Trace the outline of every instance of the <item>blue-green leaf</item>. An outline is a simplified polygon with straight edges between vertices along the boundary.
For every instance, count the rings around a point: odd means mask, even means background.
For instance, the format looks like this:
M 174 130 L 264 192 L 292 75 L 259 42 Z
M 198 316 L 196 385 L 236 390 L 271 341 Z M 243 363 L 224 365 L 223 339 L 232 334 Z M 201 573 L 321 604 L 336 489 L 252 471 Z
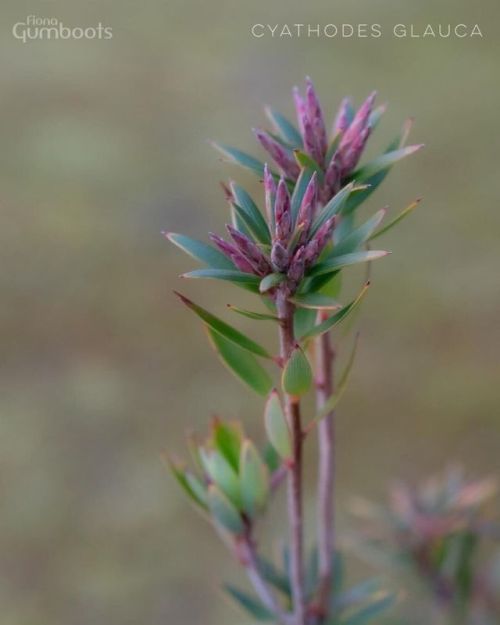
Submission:
M 374 233 L 370 236 L 369 240 L 373 240 L 378 237 L 386 233 L 412 212 L 417 207 L 420 202 L 420 197 L 402 211 L 386 225 L 382 228 Z
M 261 313 L 240 308 L 233 305 L 228 305 L 228 308 L 232 311 L 238 314 L 251 319 L 256 320 L 279 321 L 275 315 Z
M 268 275 L 260 281 L 259 289 L 260 293 L 264 293 L 277 286 L 283 282 L 287 277 L 283 274 L 279 273 L 273 273 Z
M 316 161 L 304 152 L 298 149 L 293 150 L 294 155 L 297 162 L 301 168 L 309 169 L 316 172 L 318 177 L 318 181 L 321 183 L 323 182 L 324 172 Z
M 220 269 L 234 269 L 234 265 L 229 259 L 216 249 L 205 243 L 178 233 L 169 232 L 164 234 L 169 240 L 190 256 L 206 264 L 210 267 Z
M 214 348 L 221 358 L 223 362 L 233 374 L 260 395 L 265 396 L 269 393 L 272 387 L 272 379 L 265 369 L 261 366 L 253 355 L 248 352 L 227 339 L 217 332 L 207 326 L 207 331 Z
M 292 148 L 301 148 L 303 144 L 301 135 L 295 127 L 287 118 L 277 111 L 271 108 L 266 108 L 266 114 L 275 127 L 276 131 L 280 134 L 281 138 Z
M 186 306 L 192 310 L 199 318 L 211 328 L 232 342 L 244 349 L 259 356 L 266 358 L 273 358 L 267 350 L 235 328 L 220 319 L 205 309 L 190 300 L 175 290 L 174 292 Z
M 312 382 L 312 371 L 307 357 L 300 347 L 295 347 L 285 365 L 282 377 L 282 385 L 285 392 L 293 396 L 300 396 L 305 394 L 310 389 Z
M 231 188 L 236 204 L 235 209 L 243 220 L 256 239 L 263 244 L 270 244 L 271 240 L 269 229 L 267 224 L 261 212 L 249 194 L 239 185 L 232 183 Z M 242 216 L 241 211 L 244 213 Z
M 390 167 L 397 162 L 410 155 L 416 152 L 423 147 L 424 147 L 422 143 L 417 145 L 407 146 L 384 154 L 364 165 L 355 171 L 352 175 L 352 179 L 354 180 L 366 182 L 369 178 Z
M 386 209 L 381 209 L 372 217 L 359 227 L 353 230 L 335 245 L 334 246 L 332 251 L 327 257 L 327 259 L 354 252 L 361 246 L 371 238 L 373 234 L 384 218 L 386 214 Z
M 215 523 L 225 530 L 238 536 L 244 532 L 244 524 L 241 516 L 236 508 L 227 497 L 214 483 L 208 486 L 208 507 Z
M 242 272 L 235 270 L 213 269 L 201 269 L 188 272 L 182 275 L 183 278 L 200 279 L 213 279 L 227 281 L 231 282 L 253 292 L 258 292 L 258 287 L 261 281 L 259 277 L 249 273 Z
M 247 593 L 229 584 L 225 584 L 224 587 L 226 591 L 235 602 L 247 613 L 258 621 L 270 621 L 274 620 L 274 616 L 258 599 Z
M 264 170 L 264 165 L 261 161 L 246 153 L 233 147 L 218 143 L 213 142 L 213 146 L 230 162 L 237 164 L 250 170 L 262 177 Z
M 390 252 L 379 250 L 371 250 L 367 251 L 361 251 L 327 259 L 323 262 L 313 267 L 308 276 L 318 276 L 324 274 L 328 274 L 339 269 L 352 265 L 366 262 L 370 262 L 383 257 L 387 256 Z
M 313 236 L 326 221 L 335 215 L 341 213 L 348 197 L 352 192 L 354 187 L 354 183 L 350 183 L 345 186 L 331 199 L 319 213 L 311 228 L 311 236 Z

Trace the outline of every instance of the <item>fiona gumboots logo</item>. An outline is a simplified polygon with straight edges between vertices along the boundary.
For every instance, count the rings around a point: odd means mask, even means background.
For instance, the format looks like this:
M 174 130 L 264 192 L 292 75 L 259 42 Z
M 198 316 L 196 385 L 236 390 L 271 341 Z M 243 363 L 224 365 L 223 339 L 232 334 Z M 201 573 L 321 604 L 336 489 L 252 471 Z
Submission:
M 28 15 L 25 21 L 21 21 L 14 24 L 12 28 L 12 33 L 15 38 L 25 43 L 38 40 L 102 40 L 111 39 L 113 36 L 112 27 L 104 26 L 100 21 L 96 26 L 86 27 L 68 27 L 56 18 L 52 17 L 48 18 L 32 15 Z

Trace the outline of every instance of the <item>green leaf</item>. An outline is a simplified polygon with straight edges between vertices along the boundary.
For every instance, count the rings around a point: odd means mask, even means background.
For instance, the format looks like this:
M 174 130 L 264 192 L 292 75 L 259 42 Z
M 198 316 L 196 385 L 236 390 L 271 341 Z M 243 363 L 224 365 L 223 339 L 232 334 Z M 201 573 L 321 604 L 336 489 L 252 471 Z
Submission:
M 269 493 L 269 473 L 267 467 L 261 458 L 256 448 L 250 440 L 245 440 L 241 448 L 240 469 L 241 494 L 243 506 L 245 511 L 250 517 L 254 517 L 265 505 L 267 501 Z
M 328 259 L 354 252 L 361 246 L 370 239 L 384 218 L 387 211 L 385 209 L 381 209 L 372 217 L 363 224 L 351 232 L 336 245 L 334 247 L 332 252 L 326 258 Z
M 380 121 L 381 118 L 385 112 L 387 107 L 383 104 L 374 109 L 371 114 L 368 123 L 373 133 L 373 131 L 377 126 Z
M 359 583 L 337 596 L 334 601 L 335 611 L 342 611 L 364 602 L 375 593 L 381 591 L 381 581 L 377 578 L 370 578 Z
M 306 355 L 301 348 L 297 346 L 293 350 L 285 366 L 282 377 L 282 385 L 285 392 L 290 395 L 295 396 L 300 396 L 306 393 L 312 385 L 312 370 Z
M 303 308 L 297 308 L 294 313 L 293 321 L 294 323 L 294 336 L 301 336 L 310 330 L 315 325 L 317 316 L 317 312 L 313 309 Z
M 265 314 L 244 309 L 242 309 L 233 305 L 227 305 L 230 310 L 243 316 L 255 320 L 260 320 L 279 321 L 275 315 Z
M 233 343 L 211 328 L 207 327 L 208 334 L 214 348 L 217 352 L 224 363 L 232 373 L 260 395 L 264 396 L 268 394 L 272 387 L 272 380 L 266 370 L 261 366 L 253 355 Z
M 392 593 L 380 593 L 381 596 L 374 599 L 372 601 L 369 605 L 362 608 L 353 614 L 341 620 L 339 625 L 364 625 L 364 624 L 374 620 L 391 607 L 395 601 L 395 595 Z
M 244 525 L 240 514 L 236 508 L 217 486 L 211 484 L 208 488 L 208 506 L 214 521 L 222 528 L 238 536 L 244 532 Z
M 292 227 L 295 226 L 297 218 L 305 192 L 315 170 L 306 167 L 302 169 L 295 185 L 291 198 Z
M 277 286 L 283 282 L 286 278 L 285 274 L 277 273 L 273 273 L 268 275 L 260 281 L 259 289 L 260 293 L 264 293 Z
M 380 156 L 356 170 L 352 175 L 352 180 L 367 181 L 369 178 L 390 167 L 397 162 L 410 155 L 416 152 L 423 147 L 423 143 L 418 145 L 407 146 L 384 154 Z
M 357 307 L 364 296 L 370 284 L 366 283 L 361 290 L 357 297 L 350 303 L 321 323 L 317 325 L 300 338 L 301 341 L 318 336 L 330 330 L 343 320 Z
M 402 211 L 384 227 L 379 230 L 375 232 L 370 236 L 369 240 L 373 240 L 378 237 L 386 233 L 412 212 L 417 207 L 421 200 L 419 198 L 412 203 Z
M 274 563 L 262 556 L 258 556 L 258 568 L 263 578 L 271 585 L 286 596 L 290 597 L 291 592 L 289 579 L 285 573 L 280 571 L 274 564 Z
M 247 613 L 258 621 L 270 621 L 274 620 L 274 616 L 258 599 L 247 593 L 229 584 L 225 584 L 224 588 L 234 601 Z
M 213 279 L 227 281 L 247 289 L 253 292 L 258 292 L 258 287 L 261 280 L 259 277 L 249 273 L 242 272 L 235 270 L 213 269 L 198 269 L 186 273 L 182 275 L 183 278 L 198 279 Z
M 241 508 L 242 503 L 240 491 L 240 481 L 238 475 L 227 459 L 217 450 L 206 450 L 202 448 L 200 451 L 201 458 L 206 472 L 213 482 L 230 501 L 237 508 Z
M 219 269 L 234 269 L 234 265 L 229 259 L 216 249 L 205 243 L 178 233 L 169 232 L 165 234 L 166 238 L 193 258 L 207 264 L 209 267 Z
M 322 183 L 324 176 L 323 171 L 317 162 L 312 158 L 301 150 L 296 149 L 293 151 L 296 160 L 300 167 L 312 170 L 316 172 L 318 176 L 318 182 Z
M 224 423 L 218 419 L 214 419 L 212 427 L 214 446 L 226 459 L 235 471 L 239 473 L 239 462 L 242 439 L 243 435 L 242 429 L 239 423 Z
M 260 161 L 252 156 L 233 147 L 214 142 L 212 144 L 225 158 L 229 162 L 239 165 L 252 171 L 258 175 L 263 177 L 264 168 L 264 164 Z
M 204 323 L 230 341 L 242 348 L 263 358 L 272 358 L 268 351 L 239 331 L 223 321 L 200 306 L 196 304 L 175 290 L 174 292 L 186 306 L 192 310 Z
M 319 213 L 312 226 L 310 236 L 312 237 L 326 221 L 335 215 L 342 213 L 342 211 L 347 199 L 352 192 L 354 187 L 354 183 L 349 183 L 340 190 L 325 206 Z
M 303 143 L 301 135 L 292 123 L 287 118 L 277 111 L 271 108 L 266 108 L 266 113 L 269 119 L 275 127 L 280 136 L 287 144 L 293 148 L 298 148 L 302 147 Z
M 278 392 L 274 388 L 266 402 L 264 418 L 266 433 L 269 440 L 282 459 L 289 459 L 292 455 L 292 444 L 291 435 L 282 406 Z
M 206 493 L 198 479 L 199 484 L 196 483 L 197 478 L 189 472 L 180 464 L 174 462 L 169 456 L 165 454 L 164 457 L 168 467 L 171 471 L 174 477 L 183 490 L 194 503 L 204 509 L 207 509 L 207 502 Z M 192 476 L 188 479 L 188 475 Z
M 334 392 L 328 399 L 323 407 L 317 414 L 312 423 L 315 424 L 332 412 L 333 412 L 344 393 L 347 387 L 350 375 L 355 359 L 358 343 L 358 336 L 357 336 L 348 361 L 338 381 Z
M 367 251 L 361 251 L 330 258 L 319 264 L 314 266 L 309 273 L 309 276 L 316 276 L 329 273 L 348 266 L 361 263 L 374 261 L 375 260 L 387 256 L 390 252 L 378 250 L 371 250 Z
M 341 304 L 336 300 L 326 295 L 311 293 L 303 295 L 296 295 L 288 300 L 297 306 L 302 308 L 318 310 L 335 310 L 341 308 Z
M 264 244 L 270 244 L 271 240 L 269 229 L 267 224 L 261 212 L 249 194 L 239 185 L 232 183 L 231 188 L 235 201 L 235 209 L 255 238 L 258 241 Z

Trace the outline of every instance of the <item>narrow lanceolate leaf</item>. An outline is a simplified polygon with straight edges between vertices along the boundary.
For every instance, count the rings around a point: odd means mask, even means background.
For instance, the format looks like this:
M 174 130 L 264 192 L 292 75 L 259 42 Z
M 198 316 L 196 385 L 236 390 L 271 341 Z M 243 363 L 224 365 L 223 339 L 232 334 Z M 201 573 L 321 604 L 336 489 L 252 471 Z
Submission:
M 424 145 L 422 144 L 405 147 L 383 154 L 372 161 L 361 167 L 352 174 L 352 179 L 359 181 L 365 181 L 372 176 L 384 170 L 397 162 L 421 149 Z
M 290 395 L 296 396 L 300 396 L 304 394 L 310 389 L 312 382 L 312 370 L 306 355 L 300 347 L 293 348 L 293 350 L 285 366 L 282 377 L 282 384 L 284 391 Z
M 228 305 L 228 308 L 232 311 L 248 318 L 255 320 L 279 321 L 277 317 L 273 315 L 261 313 L 239 308 L 233 305 Z
M 272 379 L 265 369 L 260 365 L 254 356 L 209 327 L 207 327 L 207 332 L 215 350 L 216 350 L 223 362 L 233 374 L 260 395 L 264 396 L 268 394 L 272 387 Z
M 373 621 L 377 618 L 394 604 L 396 597 L 393 593 L 384 593 L 382 592 L 374 597 L 368 605 L 358 610 L 352 614 L 342 619 L 341 620 L 339 625 L 364 625 Z
M 387 256 L 390 252 L 378 250 L 372 250 L 368 251 L 361 251 L 330 258 L 319 264 L 313 267 L 309 273 L 310 277 L 327 274 L 350 265 L 373 261 L 380 258 Z
M 328 256 L 328 259 L 350 253 L 354 252 L 361 246 L 370 239 L 386 215 L 386 209 L 380 209 L 375 215 L 360 226 L 352 231 L 335 245 L 332 251 Z
M 326 295 L 314 293 L 309 293 L 304 295 L 297 295 L 291 298 L 290 301 L 299 307 L 308 309 L 321 310 L 337 310 L 343 306 L 336 300 Z
M 285 572 L 281 571 L 273 562 L 260 555 L 258 557 L 258 568 L 262 576 L 268 583 L 289 598 L 291 593 L 290 584 L 288 577 Z
M 311 230 L 311 236 L 315 234 L 324 223 L 336 215 L 342 213 L 342 211 L 347 199 L 354 189 L 354 183 L 350 183 L 342 188 L 325 206 L 320 212 L 313 224 Z
M 173 461 L 166 453 L 163 457 L 164 457 L 166 463 L 178 483 L 191 500 L 193 502 L 198 506 L 204 509 L 207 509 L 207 503 L 206 494 L 196 486 L 193 489 L 193 483 L 188 477 L 189 473 L 183 466 Z
M 370 236 L 369 240 L 373 240 L 378 237 L 386 233 L 412 212 L 417 207 L 421 200 L 421 197 L 412 203 L 402 211 L 398 215 L 382 228 L 374 233 Z
M 347 387 L 350 375 L 355 359 L 358 342 L 358 338 L 357 336 L 348 361 L 336 386 L 335 391 L 328 399 L 324 406 L 322 408 L 317 414 L 313 421 L 309 424 L 308 429 L 309 429 L 318 422 L 332 412 L 333 412 L 343 395 Z
M 267 501 L 269 492 L 269 475 L 267 467 L 261 458 L 258 451 L 250 440 L 245 440 L 241 448 L 240 469 L 240 473 L 241 495 L 243 507 L 246 513 L 251 517 L 255 516 L 265 505 Z
M 236 508 L 217 486 L 211 484 L 208 488 L 208 506 L 213 519 L 219 526 L 233 534 L 238 535 L 244 533 L 244 525 L 240 514 Z
M 319 165 L 315 160 L 305 153 L 300 150 L 294 150 L 295 159 L 301 168 L 305 168 L 310 169 L 317 172 L 318 179 L 321 183 L 323 180 L 323 171 Z
M 259 277 L 249 273 L 241 272 L 236 270 L 214 269 L 200 269 L 188 272 L 182 275 L 183 278 L 198 279 L 212 279 L 228 281 L 254 292 L 258 292 L 258 287 L 261 280 Z
M 268 226 L 261 212 L 247 192 L 239 185 L 232 183 L 231 188 L 236 204 L 235 208 L 238 212 L 243 210 L 244 216 L 240 215 L 243 220 L 254 236 L 261 243 L 266 244 L 270 244 L 270 234 Z
M 239 473 L 239 462 L 242 438 L 243 436 L 242 426 L 238 423 L 224 423 L 218 419 L 214 419 L 212 427 L 213 439 L 215 448 L 225 457 L 235 471 Z
M 283 459 L 287 459 L 291 457 L 292 453 L 292 448 L 291 435 L 282 406 L 278 392 L 273 390 L 268 399 L 265 408 L 264 418 L 267 437 L 274 448 Z
M 234 265 L 229 259 L 216 249 L 205 243 L 178 233 L 169 232 L 165 234 L 166 238 L 190 256 L 208 265 L 209 267 L 219 269 L 234 269 Z
M 301 341 L 320 335 L 330 330 L 346 318 L 359 304 L 366 293 L 370 283 L 366 283 L 356 298 L 349 304 L 344 307 L 339 311 L 321 323 L 315 326 L 300 338 Z
M 293 191 L 291 198 L 291 203 L 292 225 L 293 227 L 295 225 L 301 204 L 308 185 L 314 172 L 313 168 L 306 167 L 302 169 Z
M 242 348 L 261 357 L 268 358 L 272 358 L 267 350 L 232 326 L 226 323 L 200 306 L 196 304 L 178 292 L 174 291 L 181 301 L 197 315 L 207 325 L 230 341 Z
M 201 449 L 201 456 L 206 472 L 211 480 L 231 502 L 237 508 L 241 507 L 240 481 L 237 473 L 226 458 L 217 450 L 208 451 Z
M 266 108 L 266 113 L 269 119 L 272 123 L 282 139 L 293 148 L 301 148 L 303 143 L 301 135 L 295 127 L 287 118 L 277 111 L 271 108 Z
M 286 276 L 280 273 L 274 273 L 270 274 L 261 280 L 259 288 L 260 293 L 264 293 L 277 286 L 285 280 Z
M 262 177 L 264 170 L 264 165 L 262 162 L 250 155 L 237 149 L 227 145 L 213 142 L 213 146 L 224 156 L 227 161 L 237 164 L 250 170 Z
M 258 621 L 274 621 L 274 616 L 258 599 L 239 589 L 229 584 L 225 584 L 224 588 L 228 594 L 245 612 Z

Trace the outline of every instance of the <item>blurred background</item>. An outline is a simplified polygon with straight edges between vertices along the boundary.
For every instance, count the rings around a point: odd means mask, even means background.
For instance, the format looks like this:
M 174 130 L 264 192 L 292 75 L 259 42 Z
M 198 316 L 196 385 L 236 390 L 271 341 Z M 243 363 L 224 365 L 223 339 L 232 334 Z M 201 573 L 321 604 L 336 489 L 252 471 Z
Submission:
M 270 104 L 292 115 L 290 88 L 311 74 L 330 120 L 342 96 L 350 93 L 358 104 L 375 87 L 390 108 L 370 143 L 368 155 L 386 147 L 408 115 L 416 117 L 412 140 L 426 143 L 426 150 L 398 165 L 370 201 L 370 210 L 387 205 L 396 213 L 419 195 L 425 198 L 418 210 L 383 240 L 393 256 L 374 266 L 374 286 L 355 325 L 363 332 L 359 357 L 338 418 L 338 518 L 341 530 L 349 530 L 348 502 L 355 493 L 379 500 L 393 477 L 417 479 L 454 462 L 463 463 L 473 476 L 498 472 L 500 345 L 498 118 L 500 91 L 498 80 L 498 2 L 361 0 L 355 3 L 324 1 L 198 2 L 194 0 L 73 2 L 5 0 L 1 9 L 0 92 L 2 256 L 0 439 L 0 625 L 163 624 L 243 625 L 247 622 L 217 594 L 217 581 L 241 576 L 208 525 L 194 513 L 160 462 L 161 449 L 180 450 L 187 427 L 205 430 L 212 414 L 243 419 L 250 433 L 260 438 L 262 402 L 229 375 L 212 354 L 199 324 L 171 295 L 178 287 L 223 316 L 226 303 L 247 303 L 244 291 L 211 283 L 179 283 L 178 274 L 194 265 L 160 236 L 164 228 L 203 238 L 208 230 L 222 231 L 227 209 L 218 182 L 232 175 L 256 194 L 260 188 L 251 175 L 221 163 L 206 140 L 215 138 L 259 155 L 249 128 L 264 123 L 263 104 Z M 380 39 L 254 39 L 249 32 L 253 23 L 380 23 L 385 32 Z M 113 39 L 98 41 L 17 41 L 11 27 L 31 14 L 56 18 L 68 26 L 112 26 Z M 483 39 L 393 39 L 392 24 L 434 24 L 480 23 Z M 283 530 L 279 500 L 263 525 L 262 540 L 270 544 Z M 312 519 L 315 443 L 310 440 L 307 513 Z M 242 318 L 235 321 L 261 340 L 271 340 L 269 330 Z M 354 557 L 349 561 L 354 574 L 365 572 Z M 354 271 L 346 275 L 355 289 L 361 276 Z M 350 337 L 338 338 L 348 348 Z

